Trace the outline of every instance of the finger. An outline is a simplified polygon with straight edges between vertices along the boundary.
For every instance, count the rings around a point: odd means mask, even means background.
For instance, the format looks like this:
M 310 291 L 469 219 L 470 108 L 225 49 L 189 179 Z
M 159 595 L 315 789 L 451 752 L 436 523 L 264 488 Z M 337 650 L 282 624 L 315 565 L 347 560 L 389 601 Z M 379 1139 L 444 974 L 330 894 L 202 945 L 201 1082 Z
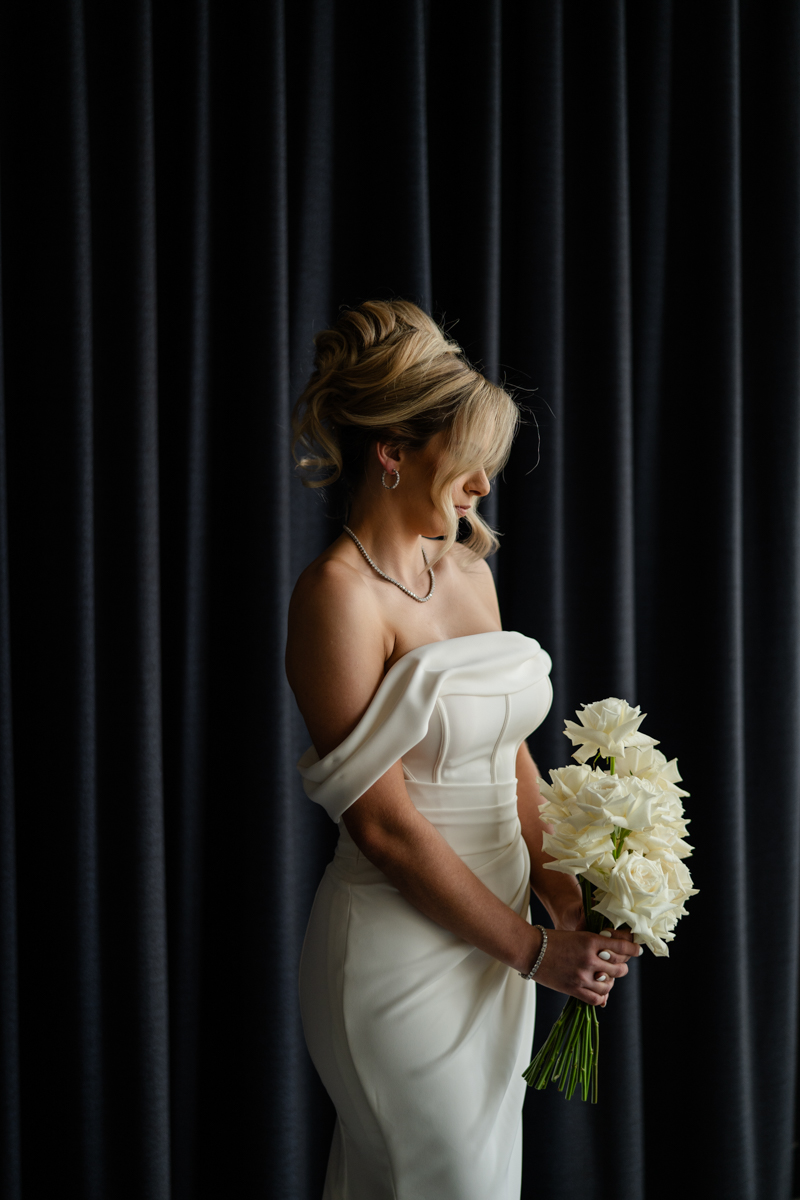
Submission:
M 591 975 L 588 979 L 581 980 L 580 986 L 585 989 L 600 995 L 606 995 L 613 987 L 615 982 L 613 978 L 608 976 L 602 981 Z
M 623 978 L 628 972 L 627 966 L 623 965 L 617 967 L 613 967 L 604 964 L 603 970 L 594 972 L 593 978 L 598 982 L 604 982 L 608 980 L 615 981 Z
M 597 942 L 597 953 L 611 953 L 625 958 L 636 957 L 640 956 L 644 948 L 632 942 L 628 942 L 621 939 L 615 939 L 609 940 L 605 939 L 601 942 Z
M 600 1003 L 600 1008 L 604 1008 L 608 1002 L 608 998 L 611 993 L 607 991 L 603 997 Z
M 633 939 L 633 931 L 629 929 L 621 929 L 613 930 L 609 929 L 600 932 L 599 936 L 606 938 L 611 938 L 632 941 Z
M 616 939 L 612 940 L 604 940 L 596 945 L 596 952 L 600 956 L 610 955 L 611 959 L 606 961 L 627 961 L 631 958 L 640 956 L 643 951 L 643 947 L 631 942 Z
M 600 993 L 592 991 L 587 988 L 578 988 L 569 993 L 585 1003 L 595 1007 L 604 1005 L 608 997 L 608 993 Z
M 601 962 L 591 964 L 591 968 L 596 975 L 600 973 L 605 973 L 614 978 L 622 978 L 627 974 L 629 969 L 627 963 L 621 961 L 617 963 L 613 962 Z
M 596 956 L 603 961 L 604 967 L 613 965 L 617 966 L 622 965 L 627 965 L 631 958 L 620 955 L 610 953 L 612 952 L 606 952 L 608 953 Z

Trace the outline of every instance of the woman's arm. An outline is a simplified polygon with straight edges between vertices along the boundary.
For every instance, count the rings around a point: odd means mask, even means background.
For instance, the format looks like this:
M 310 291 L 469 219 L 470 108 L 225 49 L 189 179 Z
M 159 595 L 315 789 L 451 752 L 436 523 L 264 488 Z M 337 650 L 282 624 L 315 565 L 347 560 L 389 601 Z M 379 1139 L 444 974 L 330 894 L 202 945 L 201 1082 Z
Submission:
M 343 820 L 357 847 L 381 870 L 406 900 L 435 922 L 514 969 L 526 972 L 537 958 L 542 935 L 485 886 L 412 803 L 405 786 L 401 763 L 397 762 L 344 813 Z M 321 578 L 307 578 L 295 593 L 290 610 L 287 674 L 318 754 L 324 758 L 354 728 L 381 682 L 387 653 L 381 621 L 369 592 L 347 564 L 323 562 Z M 626 959 L 639 949 L 620 939 L 606 940 L 590 933 L 555 930 L 548 935 L 548 950 L 536 976 L 539 982 L 593 1004 L 602 1004 L 615 978 L 627 973 Z M 613 954 L 608 964 L 597 958 L 600 949 Z M 600 970 L 609 977 L 603 984 L 593 978 Z
M 527 743 L 523 741 L 518 752 L 516 762 L 518 812 L 523 836 L 529 851 L 531 866 L 531 886 L 537 897 L 547 910 L 556 929 L 577 930 L 586 928 L 581 889 L 575 877 L 544 869 L 544 863 L 554 860 L 542 850 L 542 833 L 551 831 L 550 827 L 541 819 L 539 809 L 542 799 L 538 786 L 540 772 L 530 753 Z

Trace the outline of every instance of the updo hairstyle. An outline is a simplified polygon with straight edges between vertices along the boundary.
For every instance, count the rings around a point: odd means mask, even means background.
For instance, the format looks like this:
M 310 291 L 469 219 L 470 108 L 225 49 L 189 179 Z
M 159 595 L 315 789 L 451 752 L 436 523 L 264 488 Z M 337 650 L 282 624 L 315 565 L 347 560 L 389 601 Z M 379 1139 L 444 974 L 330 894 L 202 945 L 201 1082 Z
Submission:
M 315 335 L 314 370 L 292 413 L 293 452 L 303 484 L 314 489 L 336 485 L 342 499 L 345 519 L 356 492 L 367 477 L 369 447 L 376 441 L 385 441 L 399 448 L 421 448 L 435 434 L 446 431 L 445 452 L 432 486 L 431 497 L 442 518 L 447 532 L 432 561 L 438 560 L 452 547 L 458 532 L 458 519 L 452 503 L 452 483 L 466 473 L 483 468 L 490 479 L 500 471 L 507 460 L 519 420 L 518 406 L 504 389 L 486 380 L 466 359 L 460 347 L 419 307 L 405 300 L 368 301 L 343 313 L 332 327 Z M 468 519 L 472 529 L 463 543 L 475 558 L 484 558 L 498 547 L 498 537 L 473 508 Z

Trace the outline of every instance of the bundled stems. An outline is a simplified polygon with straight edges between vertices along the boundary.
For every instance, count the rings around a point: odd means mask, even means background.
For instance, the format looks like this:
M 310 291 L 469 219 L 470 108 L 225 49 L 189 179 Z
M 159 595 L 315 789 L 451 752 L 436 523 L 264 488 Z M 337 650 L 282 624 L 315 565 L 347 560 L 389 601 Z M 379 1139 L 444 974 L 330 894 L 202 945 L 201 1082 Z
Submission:
M 598 1096 L 599 1024 L 595 1008 L 571 996 L 541 1049 L 523 1075 L 528 1085 L 543 1091 L 552 1080 L 556 1084 L 569 1100 L 580 1083 L 582 1099 L 597 1103 Z

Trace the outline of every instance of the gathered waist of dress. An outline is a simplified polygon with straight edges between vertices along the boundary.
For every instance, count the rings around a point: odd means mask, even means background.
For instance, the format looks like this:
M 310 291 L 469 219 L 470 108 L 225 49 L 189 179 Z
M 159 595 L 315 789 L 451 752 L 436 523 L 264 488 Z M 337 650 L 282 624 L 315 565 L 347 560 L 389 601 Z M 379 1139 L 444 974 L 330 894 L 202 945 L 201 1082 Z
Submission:
M 516 779 L 502 783 L 470 783 L 436 784 L 405 780 L 408 793 L 418 811 L 425 816 L 460 857 L 474 868 L 487 861 L 516 842 L 521 835 L 517 809 Z M 344 821 L 339 822 L 340 835 L 336 850 L 336 857 L 355 861 L 363 857 L 347 831 Z

